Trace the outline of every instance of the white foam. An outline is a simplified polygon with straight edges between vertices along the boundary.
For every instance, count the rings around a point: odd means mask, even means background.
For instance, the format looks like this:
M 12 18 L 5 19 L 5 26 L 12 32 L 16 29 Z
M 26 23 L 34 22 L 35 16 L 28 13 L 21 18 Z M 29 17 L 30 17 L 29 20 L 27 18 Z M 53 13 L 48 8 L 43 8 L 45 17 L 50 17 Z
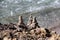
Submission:
M 6 2 L 12 3 L 14 0 L 6 0 Z
M 38 7 L 29 7 L 27 11 L 26 9 L 26 12 L 31 12 L 36 10 L 40 10 L 45 8 L 45 6 L 42 6 Z
M 32 2 L 32 0 L 31 0 L 27 0 L 25 1 Z
M 17 11 L 18 11 L 22 8 L 18 8 L 16 9 L 14 10 Z
M 59 1 L 60 0 L 57 0 L 53 3 L 56 4 L 60 4 Z
M 10 15 L 11 13 L 11 16 L 13 16 L 13 12 L 11 11 Z
M 5 1 L 2 1 L 2 5 L 4 2 Z
M 16 3 L 18 3 L 18 1 L 13 2 Z
M 42 2 L 46 0 L 41 0 L 37 2 L 37 4 L 44 3 Z

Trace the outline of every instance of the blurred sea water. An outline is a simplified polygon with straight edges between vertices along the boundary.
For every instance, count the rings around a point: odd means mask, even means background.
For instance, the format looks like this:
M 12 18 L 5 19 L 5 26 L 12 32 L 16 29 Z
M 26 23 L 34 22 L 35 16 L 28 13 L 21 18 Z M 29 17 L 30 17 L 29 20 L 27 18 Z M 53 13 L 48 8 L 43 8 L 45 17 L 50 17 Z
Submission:
M 60 22 L 60 0 L 0 0 L 0 22 L 3 23 L 16 23 L 18 20 L 18 16 L 21 15 L 23 16 L 25 24 L 27 23 L 29 15 L 32 14 L 32 15 L 37 17 L 37 20 L 40 26 L 43 27 L 49 27 L 47 28 L 51 27 L 55 27 L 54 26 L 59 24 Z

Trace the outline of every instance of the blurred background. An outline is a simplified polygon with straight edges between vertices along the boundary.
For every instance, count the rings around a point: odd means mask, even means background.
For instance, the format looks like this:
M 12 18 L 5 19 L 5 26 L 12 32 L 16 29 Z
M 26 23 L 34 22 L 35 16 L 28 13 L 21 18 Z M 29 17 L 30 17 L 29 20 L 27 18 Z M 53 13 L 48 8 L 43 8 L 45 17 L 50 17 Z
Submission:
M 37 20 L 40 26 L 43 27 L 47 27 L 47 28 L 56 26 L 57 25 L 60 23 L 60 0 L 0 0 L 0 22 L 3 23 L 17 23 L 18 21 L 18 16 L 21 15 L 22 15 L 25 23 L 26 24 L 28 20 L 29 15 L 32 14 L 32 15 L 37 17 Z

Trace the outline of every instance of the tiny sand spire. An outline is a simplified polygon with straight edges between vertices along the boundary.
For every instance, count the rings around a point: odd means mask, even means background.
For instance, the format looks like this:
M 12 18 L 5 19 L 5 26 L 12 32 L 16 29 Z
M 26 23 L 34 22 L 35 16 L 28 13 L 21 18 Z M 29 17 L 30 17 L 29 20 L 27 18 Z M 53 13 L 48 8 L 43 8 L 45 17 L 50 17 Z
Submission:
M 33 20 L 32 23 L 33 27 L 36 27 L 34 28 L 39 27 L 37 28 L 41 27 L 39 26 L 37 21 L 35 16 L 34 18 L 33 16 Z
M 23 24 L 23 20 L 22 16 L 19 16 L 19 18 L 18 25 Z
M 30 15 L 27 25 L 33 24 L 32 23 L 32 19 L 33 21 L 32 15 Z
M 37 23 L 36 17 L 33 17 L 33 21 L 31 22 L 36 23 Z

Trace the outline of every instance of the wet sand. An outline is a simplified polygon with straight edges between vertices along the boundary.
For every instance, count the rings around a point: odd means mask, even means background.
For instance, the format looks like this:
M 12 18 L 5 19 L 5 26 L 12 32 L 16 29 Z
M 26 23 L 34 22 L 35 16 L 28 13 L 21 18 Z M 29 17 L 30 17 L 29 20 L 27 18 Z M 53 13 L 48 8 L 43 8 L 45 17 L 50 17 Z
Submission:
M 60 24 L 54 27 L 50 28 L 50 30 L 55 31 L 59 34 L 60 34 Z

